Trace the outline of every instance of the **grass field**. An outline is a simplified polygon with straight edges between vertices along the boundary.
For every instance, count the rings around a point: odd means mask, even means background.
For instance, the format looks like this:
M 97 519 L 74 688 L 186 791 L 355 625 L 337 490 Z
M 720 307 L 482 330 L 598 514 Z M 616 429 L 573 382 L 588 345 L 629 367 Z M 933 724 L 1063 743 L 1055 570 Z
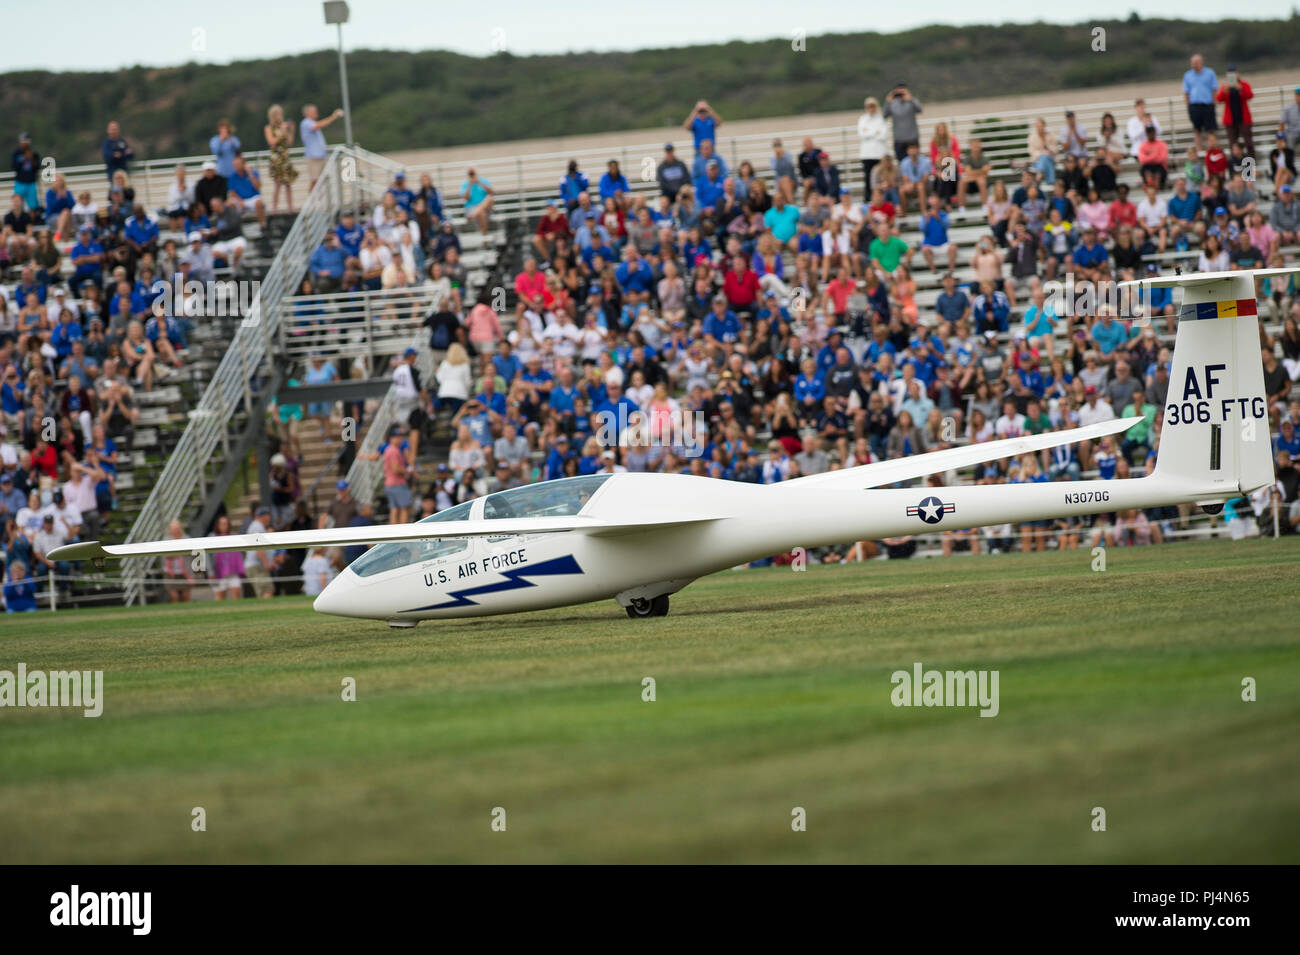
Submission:
M 15 862 L 1300 862 L 1300 542 L 1193 543 L 1109 552 L 1106 572 L 1092 572 L 1088 551 L 721 573 L 675 596 L 669 618 L 631 622 L 613 602 L 532 615 L 422 624 L 412 632 L 315 615 L 305 598 L 0 618 L 0 667 L 103 669 L 104 715 L 86 720 L 79 710 L 0 709 L 0 859 Z M 929 668 L 999 670 L 1000 715 L 979 719 L 976 709 L 893 707 L 889 674 L 919 661 Z M 1258 702 L 1241 701 L 1243 677 L 1257 680 Z M 207 832 L 191 832 L 191 809 L 206 809 Z M 807 810 L 807 832 L 791 831 L 793 807 Z M 506 832 L 491 831 L 493 807 L 506 809 Z M 657 701 L 642 702 L 642 678 L 655 678 Z M 357 702 L 341 700 L 343 678 L 356 679 Z M 1095 806 L 1107 810 L 1106 832 L 1090 829 Z

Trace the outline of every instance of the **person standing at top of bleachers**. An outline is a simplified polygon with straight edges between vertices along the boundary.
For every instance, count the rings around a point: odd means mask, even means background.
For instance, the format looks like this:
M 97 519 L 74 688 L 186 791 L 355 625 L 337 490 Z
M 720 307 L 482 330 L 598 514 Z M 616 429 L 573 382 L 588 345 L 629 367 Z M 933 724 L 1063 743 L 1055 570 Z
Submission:
M 1188 108 L 1188 115 L 1194 130 L 1195 144 L 1198 150 L 1202 147 L 1202 134 L 1216 131 L 1214 104 L 1219 85 L 1215 71 L 1205 66 L 1202 54 L 1196 53 L 1190 57 L 1190 67 L 1183 75 L 1183 96 Z M 1130 137 L 1135 149 L 1141 140 L 1133 136 L 1132 121 L 1130 121 Z
M 906 155 L 909 144 L 915 144 L 919 147 L 920 141 L 919 126 L 916 117 L 923 111 L 921 102 L 914 98 L 906 83 L 900 82 L 888 93 L 884 111 L 892 123 L 895 160 L 901 161 Z
M 683 123 L 683 128 L 692 134 L 694 147 L 696 154 L 700 153 L 702 145 L 706 140 L 716 144 L 716 132 L 723 122 L 722 117 L 703 99 L 699 99 L 691 113 Z

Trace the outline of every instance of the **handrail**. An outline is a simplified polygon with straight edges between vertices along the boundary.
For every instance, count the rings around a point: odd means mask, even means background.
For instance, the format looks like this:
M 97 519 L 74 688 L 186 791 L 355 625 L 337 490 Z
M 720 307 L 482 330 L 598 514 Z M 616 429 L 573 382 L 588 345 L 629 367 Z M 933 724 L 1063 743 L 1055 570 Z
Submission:
M 260 286 L 250 308 L 237 327 L 231 343 L 208 384 L 179 441 L 132 526 L 127 542 L 160 539 L 170 521 L 189 512 L 196 495 L 200 502 L 207 493 L 207 466 L 226 441 L 227 429 L 240 409 L 252 409 L 252 395 L 272 349 L 280 313 L 279 300 L 299 282 L 320 234 L 334 221 L 341 193 L 339 178 L 340 149 L 334 150 L 319 181 L 307 199 Z M 135 582 L 127 587 L 127 604 L 143 599 L 143 581 L 155 559 L 142 557 L 125 561 L 122 574 Z

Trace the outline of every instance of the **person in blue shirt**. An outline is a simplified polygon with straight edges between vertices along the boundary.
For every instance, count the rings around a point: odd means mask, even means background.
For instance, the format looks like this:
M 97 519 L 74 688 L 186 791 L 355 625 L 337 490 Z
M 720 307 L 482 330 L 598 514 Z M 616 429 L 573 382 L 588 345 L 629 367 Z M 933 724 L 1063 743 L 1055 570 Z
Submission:
M 606 397 L 594 407 L 594 412 L 601 417 L 607 430 L 615 439 L 631 420 L 631 415 L 639 409 L 636 403 L 622 392 L 622 383 L 616 378 L 611 378 L 606 384 Z
M 615 272 L 615 278 L 624 294 L 648 295 L 654 283 L 654 274 L 649 266 L 640 256 L 635 246 L 630 244 L 627 248 L 625 258 L 618 266 Z
M 1215 115 L 1215 97 L 1219 84 L 1215 71 L 1206 67 L 1201 54 L 1194 54 L 1190 61 L 1190 67 L 1183 75 L 1183 92 L 1194 133 L 1195 148 L 1199 151 L 1203 149 L 1202 134 L 1216 131 L 1217 126 Z
M 1076 270 L 1084 280 L 1095 282 L 1104 280 L 1107 276 L 1109 259 L 1107 251 L 1103 245 L 1097 241 L 1097 236 L 1094 228 L 1086 227 L 1083 232 L 1082 241 L 1074 247 L 1071 255 Z
M 1057 318 L 1051 306 L 1046 303 L 1046 295 L 1040 286 L 1034 290 L 1032 303 L 1025 310 L 1023 334 L 1031 338 L 1051 335 Z
M 724 295 L 719 294 L 714 297 L 710 314 L 705 318 L 702 327 L 702 335 L 707 339 L 712 339 L 718 343 L 738 341 L 741 329 L 740 322 L 736 314 L 728 309 L 728 302 Z
M 159 227 L 148 216 L 143 205 L 138 203 L 134 207 L 132 218 L 127 221 L 124 231 L 124 238 L 136 259 L 142 256 L 147 252 L 156 253 L 159 239 Z
M 608 164 L 608 171 L 601 177 L 598 188 L 602 201 L 613 198 L 623 205 L 627 206 L 631 191 L 627 178 L 621 173 L 618 161 L 611 159 Z
M 3 589 L 7 613 L 33 612 L 37 610 L 35 581 L 28 574 L 28 569 L 21 560 L 11 560 L 8 568 L 7 579 Z
M 1194 231 L 1196 223 L 1200 216 L 1202 208 L 1202 203 L 1199 193 L 1189 191 L 1186 177 L 1179 177 L 1175 182 L 1174 194 L 1168 198 L 1167 205 L 1169 215 L 1177 220 L 1183 230 L 1188 231 Z
M 938 195 L 930 195 L 927 200 L 927 208 L 920 221 L 922 236 L 921 251 L 931 271 L 936 271 L 935 258 L 936 253 L 947 254 L 947 267 L 949 271 L 955 269 L 958 254 L 956 243 L 950 242 L 948 232 L 949 218 L 946 212 L 942 210 L 942 203 Z
M 346 257 L 358 257 L 364 236 L 364 229 L 357 224 L 355 216 L 352 212 L 345 211 L 341 217 L 340 223 L 334 231 L 337 236 L 340 248 Z
M 819 373 L 814 358 L 805 358 L 802 363 L 800 373 L 795 380 L 793 393 L 796 404 L 804 416 L 815 415 L 821 407 L 826 396 L 824 380 Z
M 589 178 L 579 169 L 577 160 L 570 160 L 565 175 L 559 182 L 559 198 L 564 202 L 566 210 L 571 213 L 579 204 L 579 197 L 589 189 Z
M 76 200 L 66 186 L 66 182 L 62 174 L 57 174 L 51 188 L 47 189 L 45 196 L 45 222 L 53 228 L 57 240 L 70 234 L 71 214 L 76 204 Z
M 717 129 L 723 121 L 719 114 L 702 98 L 695 105 L 683 124 L 683 128 L 692 134 L 694 147 L 698 155 L 704 142 L 715 142 Z
M 393 196 L 398 206 L 411 214 L 416 193 L 406 187 L 406 179 L 404 171 L 399 170 L 394 177 L 393 183 L 387 191 Z
M 942 318 L 955 326 L 961 320 L 969 315 L 971 306 L 970 300 L 965 291 L 957 286 L 955 276 L 951 271 L 943 275 L 942 284 L 943 289 L 939 294 L 935 303 L 935 309 Z
M 257 171 L 248 167 L 245 159 L 241 154 L 234 157 L 233 163 L 234 167 L 228 178 L 228 198 L 242 211 L 255 211 L 260 225 L 265 228 L 266 220 L 265 204 L 262 199 L 260 177 Z
M 1275 458 L 1279 451 L 1287 451 L 1295 459 L 1300 459 L 1300 437 L 1291 418 L 1287 416 L 1282 418 L 1279 424 L 1279 434 L 1274 438 L 1273 447 Z
M 721 156 L 717 155 L 712 140 L 705 140 L 701 145 L 691 165 L 692 180 L 702 179 L 706 175 L 708 164 L 712 161 L 717 161 L 719 168 L 719 179 L 725 179 L 728 174 L 728 166 L 726 162 Z
M 467 178 L 462 182 L 460 192 L 464 204 L 463 213 L 466 219 L 475 223 L 483 235 L 489 231 L 489 216 L 494 204 L 495 192 L 489 180 L 478 175 L 476 169 L 470 168 L 467 172 Z
M 511 346 L 508 341 L 503 340 L 499 345 L 497 353 L 492 356 L 492 362 L 497 374 L 506 382 L 508 387 L 522 371 L 524 366 L 517 356 L 513 355 Z
M 217 134 L 211 137 L 209 143 L 210 150 L 216 163 L 216 171 L 218 175 L 228 179 L 234 170 L 234 158 L 242 150 L 242 143 L 233 133 L 233 128 L 229 120 L 222 118 L 217 125 Z
M 544 468 L 544 479 L 549 480 L 565 477 L 565 464 L 573 455 L 570 446 L 569 438 L 562 433 L 555 440 L 547 457 Z
M 57 358 L 61 361 L 71 356 L 73 343 L 83 339 L 83 330 L 71 309 L 64 307 L 60 313 L 59 320 L 50 336 L 50 342 L 56 350 Z M 61 305 L 64 295 L 63 290 L 59 289 L 55 295 Z
M 975 298 L 972 304 L 972 315 L 976 325 L 975 332 L 980 333 L 991 331 L 1005 332 L 1009 330 L 1009 320 L 1011 309 L 1009 300 L 1003 291 L 994 287 L 992 282 L 987 280 L 980 283 L 980 293 Z
M 1103 356 L 1110 356 L 1114 351 L 1128 340 L 1128 332 L 1122 323 L 1115 321 L 1113 316 L 1107 311 L 1101 315 L 1090 331 L 1090 336 L 1095 346 Z
M 714 209 L 722 199 L 724 192 L 724 180 L 720 173 L 721 166 L 716 158 L 709 160 L 706 164 L 705 175 L 695 180 L 694 185 L 697 202 L 702 210 Z
M 20 282 L 13 290 L 12 301 L 19 305 L 25 303 L 29 295 L 36 295 L 38 302 L 42 305 L 46 303 L 48 291 L 48 282 L 38 271 L 34 271 L 29 263 L 23 269 Z
M 103 275 L 102 266 L 104 254 L 103 246 L 93 238 L 91 226 L 83 225 L 78 232 L 78 241 L 70 251 L 69 256 L 74 265 L 72 283 L 74 288 L 80 288 L 87 279 L 101 285 Z
M 341 282 L 345 269 L 345 253 L 341 247 L 337 231 L 326 232 L 324 242 L 313 252 L 308 262 L 314 289 L 319 293 L 325 293 L 337 290 Z
M 134 151 L 121 135 L 120 126 L 116 121 L 109 121 L 106 130 L 106 137 L 101 146 L 101 153 L 105 167 L 107 178 L 111 182 L 116 171 L 120 170 L 124 172 L 128 172 L 128 162 L 134 158 Z

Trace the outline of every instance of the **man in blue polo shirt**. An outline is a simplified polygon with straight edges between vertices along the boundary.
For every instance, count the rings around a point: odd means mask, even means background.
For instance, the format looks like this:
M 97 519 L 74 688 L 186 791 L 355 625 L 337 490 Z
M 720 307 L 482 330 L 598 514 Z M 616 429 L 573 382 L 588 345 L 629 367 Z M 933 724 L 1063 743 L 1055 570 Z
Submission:
M 74 289 L 80 289 L 87 279 L 102 285 L 104 249 L 93 237 L 92 228 L 84 224 L 78 231 L 78 241 L 71 249 L 69 256 L 74 266 L 72 284 Z
M 340 248 L 346 257 L 358 257 L 364 236 L 364 229 L 356 223 L 355 215 L 349 211 L 345 211 L 341 217 L 340 223 L 334 231 L 337 236 Z
M 692 134 L 694 146 L 697 154 L 701 151 L 703 141 L 716 142 L 716 130 L 723 122 L 720 115 L 702 98 L 695 105 L 692 111 L 683 124 L 683 128 Z
M 147 252 L 156 253 L 159 239 L 159 226 L 149 218 L 143 205 L 137 202 L 134 207 L 134 215 L 127 221 L 124 231 L 124 237 L 134 257 L 139 258 Z
M 946 321 L 954 325 L 961 320 L 969 317 L 971 309 L 971 302 L 965 291 L 957 286 L 955 275 L 951 272 L 946 272 L 942 280 L 942 290 L 936 299 L 935 306 L 936 312 Z
M 705 176 L 696 179 L 694 183 L 697 203 L 702 210 L 709 210 L 715 208 L 722 199 L 724 191 L 724 182 L 722 177 L 720 164 L 716 158 L 712 158 L 706 163 Z
M 729 310 L 726 295 L 718 294 L 713 298 L 711 311 L 702 324 L 702 333 L 705 339 L 712 339 L 715 343 L 734 342 L 739 339 L 741 328 L 739 320 L 735 313 Z
M 1194 129 L 1195 146 L 1199 152 L 1202 148 L 1202 134 L 1215 131 L 1216 125 L 1214 102 L 1219 83 L 1215 72 L 1204 65 L 1203 57 L 1198 53 L 1191 56 L 1190 67 L 1183 75 L 1183 88 L 1184 100 L 1188 107 L 1188 115 Z
M 1083 240 L 1073 251 L 1072 256 L 1075 269 L 1081 279 L 1093 282 L 1102 281 L 1108 274 L 1108 254 L 1105 248 L 1096 241 L 1097 237 L 1094 228 L 1088 227 L 1084 229 Z

